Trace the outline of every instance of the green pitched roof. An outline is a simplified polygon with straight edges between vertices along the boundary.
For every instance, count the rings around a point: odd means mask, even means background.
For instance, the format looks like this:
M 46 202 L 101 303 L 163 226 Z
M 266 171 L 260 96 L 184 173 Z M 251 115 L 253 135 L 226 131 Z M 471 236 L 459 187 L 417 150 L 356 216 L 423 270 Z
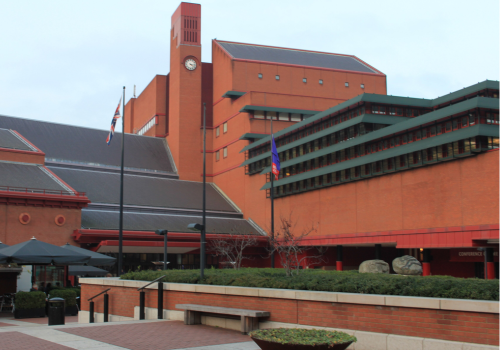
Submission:
M 283 135 L 287 134 L 330 115 L 348 107 L 355 105 L 361 102 L 379 103 L 410 106 L 418 107 L 429 108 L 442 104 L 487 88 L 490 89 L 499 89 L 499 82 L 487 80 L 479 83 L 435 99 L 422 99 L 396 96 L 372 94 L 365 93 L 337 105 L 322 112 L 317 113 L 311 117 L 296 124 L 280 131 L 274 134 L 276 139 Z M 270 141 L 270 137 L 267 137 L 244 147 L 241 152 L 245 151 L 264 144 Z
M 279 112 L 290 113 L 297 113 L 311 115 L 318 113 L 318 111 L 314 110 L 292 109 L 288 108 L 274 107 L 265 106 L 249 105 L 245 105 L 240 111 L 240 112 L 261 111 Z
M 277 147 L 278 153 L 286 150 L 314 140 L 338 131 L 360 123 L 372 123 L 392 125 L 409 119 L 410 118 L 404 117 L 389 116 L 383 115 L 363 114 L 363 115 L 356 117 L 331 127 L 312 134 L 278 148 Z M 249 164 L 271 156 L 271 152 L 267 152 L 246 160 L 241 166 Z
M 375 140 L 435 121 L 451 115 L 476 108 L 486 108 L 499 109 L 498 100 L 490 98 L 480 97 L 476 97 L 420 116 L 389 126 L 338 144 L 333 145 L 311 153 L 285 161 L 281 166 L 285 167 L 319 157 L 344 149 Z M 264 158 L 271 156 L 269 152 L 257 156 Z M 252 163 L 255 157 L 245 161 L 244 165 Z M 266 167 L 261 173 L 265 173 L 270 172 L 270 167 Z M 280 153 L 281 147 L 277 149 Z

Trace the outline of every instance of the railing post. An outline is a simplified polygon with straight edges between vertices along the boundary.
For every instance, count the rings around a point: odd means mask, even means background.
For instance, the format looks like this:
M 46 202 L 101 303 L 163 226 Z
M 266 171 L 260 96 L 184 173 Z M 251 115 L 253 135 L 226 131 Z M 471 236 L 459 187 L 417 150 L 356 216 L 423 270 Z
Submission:
M 108 308 L 109 302 L 109 296 L 106 292 L 106 294 L 104 294 L 104 322 L 108 322 L 109 314 Z
M 157 313 L 158 319 L 163 319 L 163 284 L 162 282 L 158 282 L 158 307 L 157 305 L 158 311 L 157 309 L 158 315 Z
M 94 303 L 92 300 L 89 304 L 89 323 L 94 323 Z
M 140 303 L 139 318 L 140 320 L 144 320 L 145 318 L 145 293 L 146 292 L 142 291 L 140 293 Z

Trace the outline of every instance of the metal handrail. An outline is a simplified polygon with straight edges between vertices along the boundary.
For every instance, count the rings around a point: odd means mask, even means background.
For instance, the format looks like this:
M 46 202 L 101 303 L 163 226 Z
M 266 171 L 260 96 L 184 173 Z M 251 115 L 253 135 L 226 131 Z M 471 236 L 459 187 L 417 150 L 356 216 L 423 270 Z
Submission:
M 162 276 L 152 281 L 146 285 L 142 287 L 137 289 L 137 291 L 139 291 L 156 282 L 160 280 L 165 277 L 167 276 L 165 275 Z
M 92 301 L 92 299 L 97 298 L 95 297 L 99 296 L 104 293 L 109 292 L 107 291 L 111 290 L 111 288 L 109 288 L 105 290 L 96 295 L 89 299 L 88 300 L 88 301 Z

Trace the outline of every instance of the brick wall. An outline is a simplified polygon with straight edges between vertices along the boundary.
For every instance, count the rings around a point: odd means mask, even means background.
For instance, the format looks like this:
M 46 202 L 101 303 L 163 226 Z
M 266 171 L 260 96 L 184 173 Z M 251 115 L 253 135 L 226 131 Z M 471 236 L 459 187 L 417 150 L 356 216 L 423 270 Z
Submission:
M 175 304 L 196 304 L 238 308 L 265 310 L 271 313 L 269 321 L 324 327 L 338 328 L 371 332 L 472 343 L 499 345 L 498 327 L 499 323 L 498 313 L 475 312 L 409 307 L 400 307 L 306 300 L 299 300 L 291 298 L 272 298 L 224 294 L 201 293 L 177 290 L 164 290 L 164 309 L 175 310 Z M 108 288 L 110 297 L 109 313 L 114 315 L 134 317 L 134 306 L 139 306 L 139 293 L 136 288 L 104 285 L 86 284 L 82 282 L 82 310 L 89 311 L 88 298 Z M 156 308 L 157 304 L 157 289 L 146 289 L 146 307 Z M 98 297 L 95 301 L 95 312 L 103 313 L 103 297 Z M 207 291 L 215 287 L 207 286 Z

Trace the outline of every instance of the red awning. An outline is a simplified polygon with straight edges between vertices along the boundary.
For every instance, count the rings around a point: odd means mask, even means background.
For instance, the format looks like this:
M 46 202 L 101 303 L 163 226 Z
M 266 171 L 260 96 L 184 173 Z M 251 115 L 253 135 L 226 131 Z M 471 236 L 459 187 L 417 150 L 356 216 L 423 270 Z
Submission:
M 149 241 L 123 241 L 122 248 L 123 246 L 123 253 L 164 253 L 164 246 L 163 241 L 159 242 Z M 183 254 L 198 250 L 200 246 L 199 242 L 169 242 L 167 244 L 167 253 L 172 254 Z M 100 244 L 95 248 L 93 250 L 100 253 L 118 253 L 118 240 L 106 240 L 100 242 Z

